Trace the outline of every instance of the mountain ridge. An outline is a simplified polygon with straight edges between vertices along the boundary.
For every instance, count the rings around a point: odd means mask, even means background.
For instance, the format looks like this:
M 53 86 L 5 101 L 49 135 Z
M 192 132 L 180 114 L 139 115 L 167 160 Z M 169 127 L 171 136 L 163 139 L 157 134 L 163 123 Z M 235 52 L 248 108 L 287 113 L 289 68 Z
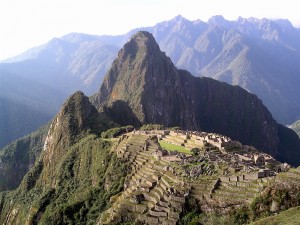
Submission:
M 73 70 L 69 79 L 75 80 L 73 85 L 77 86 L 76 90 L 72 89 L 69 94 L 79 89 L 89 94 L 94 93 L 117 53 L 118 49 L 127 41 L 129 37 L 139 30 L 146 30 L 152 33 L 162 49 L 171 58 L 175 65 L 181 69 L 186 69 L 196 76 L 206 76 L 240 86 L 261 98 L 278 122 L 285 124 L 290 124 L 300 118 L 299 111 L 300 107 L 297 101 L 299 94 L 295 87 L 300 82 L 296 75 L 300 70 L 296 60 L 299 56 L 300 47 L 299 43 L 300 37 L 300 31 L 291 25 L 290 21 L 249 18 L 239 18 L 233 21 L 226 20 L 221 16 L 212 17 L 206 23 L 200 20 L 190 21 L 180 15 L 168 21 L 161 22 L 152 27 L 134 29 L 123 35 L 112 36 L 106 35 L 101 36 L 72 33 L 58 39 L 53 39 L 51 43 L 60 40 L 72 44 L 86 43 L 88 48 L 94 45 L 95 50 L 99 48 L 99 52 L 91 51 L 89 57 L 95 57 L 99 55 L 97 60 L 102 61 L 101 68 L 93 65 L 93 60 L 83 61 L 79 53 L 79 58 L 69 65 Z M 226 53 L 228 48 L 239 46 L 240 50 L 236 49 L 236 54 Z M 224 59 L 229 56 L 235 63 L 221 64 Z M 239 35 L 242 39 L 236 40 L 236 46 L 232 45 L 234 35 Z M 84 73 L 85 62 L 93 67 Z M 106 54 L 107 60 L 100 56 L 102 51 Z M 220 64 L 218 72 L 214 67 L 216 63 Z M 78 78 L 84 82 L 84 86 L 78 84 Z M 102 50 L 100 46 L 107 46 Z M 241 69 L 244 65 L 247 69 Z M 111 50 L 108 46 L 114 47 Z M 274 69 L 269 70 L 274 65 Z M 244 55 L 245 50 L 248 54 Z
M 186 71 L 181 70 L 177 70 L 171 61 L 165 54 L 161 52 L 152 35 L 147 32 L 140 31 L 129 40 L 120 51 L 110 70 L 107 74 L 101 87 L 94 103 L 99 108 L 107 107 L 112 109 L 108 112 L 118 115 L 123 114 L 122 109 L 118 108 L 118 112 L 113 112 L 112 103 L 121 101 L 130 109 L 139 124 L 152 123 L 162 124 L 166 126 L 179 126 L 184 129 L 199 130 L 204 130 L 210 132 L 214 132 L 229 136 L 246 144 L 254 146 L 282 159 L 290 163 L 294 163 L 292 157 L 283 157 L 279 152 L 280 136 L 278 132 L 278 126 L 270 113 L 256 96 L 245 91 L 242 88 L 236 87 L 207 78 L 196 78 Z M 128 119 L 124 121 L 117 121 L 123 125 L 127 125 Z M 299 148 L 290 154 L 299 154 Z M 136 48 L 141 45 L 142 47 Z
M 138 221 L 143 223 L 157 224 L 162 221 L 166 224 L 175 224 L 179 222 L 201 222 L 216 217 L 220 224 L 241 224 L 292 207 L 299 205 L 299 192 L 300 168 L 291 169 L 288 164 L 279 162 L 270 156 L 230 138 L 226 134 L 242 134 L 239 139 L 246 138 L 248 143 L 254 142 L 258 146 L 266 144 L 270 147 L 282 148 L 290 161 L 296 154 L 292 140 L 296 137 L 299 145 L 299 138 L 293 131 L 277 124 L 268 110 L 256 96 L 240 88 L 208 78 L 193 77 L 189 72 L 177 69 L 172 62 L 160 49 L 153 36 L 145 31 L 136 34 L 127 42 L 116 58 L 101 87 L 98 94 L 89 99 L 80 91 L 73 94 L 65 102 L 51 124 L 41 152 L 17 189 L 12 191 L 0 192 L 0 223 L 7 224 L 105 224 Z M 126 129 L 113 127 L 123 124 L 130 123 L 132 119 L 141 125 L 150 122 L 160 122 L 164 125 L 182 125 L 188 129 L 195 125 L 208 132 L 179 130 L 175 128 L 168 130 L 157 130 L 161 125 L 147 125 L 138 130 L 134 129 L 128 133 L 118 132 Z M 218 127 L 224 130 L 223 135 L 209 132 L 216 131 Z M 285 139 L 289 141 L 288 147 L 281 141 Z M 282 152 L 270 152 L 281 157 Z M 113 116 L 117 116 L 118 121 L 114 120 Z

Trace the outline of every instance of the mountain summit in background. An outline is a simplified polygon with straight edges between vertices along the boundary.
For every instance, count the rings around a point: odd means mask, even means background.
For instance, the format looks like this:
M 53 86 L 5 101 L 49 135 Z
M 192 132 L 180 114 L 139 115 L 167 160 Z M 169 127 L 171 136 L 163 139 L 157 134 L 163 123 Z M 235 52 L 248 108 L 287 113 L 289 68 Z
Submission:
M 95 105 L 106 112 L 114 121 L 122 125 L 155 123 L 170 127 L 179 126 L 184 129 L 220 133 L 246 144 L 254 146 L 282 160 L 292 164 L 297 164 L 300 150 L 299 145 L 300 141 L 290 144 L 295 144 L 294 150 L 285 149 L 285 137 L 280 135 L 280 130 L 290 130 L 287 128 L 279 127 L 268 110 L 256 96 L 251 94 L 239 87 L 234 86 L 208 78 L 193 77 L 189 72 L 177 69 L 172 62 L 160 49 L 153 36 L 147 32 L 139 32 L 133 35 L 119 52 L 104 80 L 99 92 L 95 98 Z M 281 154 L 282 148 L 290 153 Z
M 152 27 L 147 27 L 142 29 L 152 33 L 160 47 L 178 68 L 188 70 L 195 76 L 202 76 L 209 77 L 235 85 L 238 85 L 259 97 L 267 107 L 277 121 L 283 124 L 291 124 L 300 118 L 300 92 L 299 88 L 300 82 L 300 66 L 298 62 L 300 55 L 300 30 L 292 26 L 288 20 L 274 20 L 250 18 L 249 19 L 241 18 L 235 21 L 229 21 L 220 16 L 216 16 L 205 22 L 199 20 L 189 21 L 180 15 L 171 20 L 162 22 Z M 44 45 L 30 50 L 20 56 L 7 60 L 0 64 L 1 70 L 1 75 L 10 74 L 45 86 L 43 90 L 52 89 L 54 94 L 45 97 L 53 102 L 53 109 L 50 113 L 41 111 L 40 122 L 32 121 L 32 130 L 48 121 L 66 97 L 75 91 L 80 90 L 90 95 L 96 92 L 118 51 L 127 40 L 141 28 L 137 28 L 123 35 L 115 36 L 99 36 L 73 33 L 60 38 L 55 38 Z M 8 134 L 17 123 L 8 119 L 8 114 L 18 118 L 24 115 L 19 115 L 18 111 L 11 110 L 6 114 L 1 116 L 1 120 L 6 121 L 6 125 L 0 127 L 0 132 Z M 10 101 L 14 97 L 22 96 L 18 92 L 14 92 L 13 97 L 10 95 L 5 97 L 5 105 L 11 104 L 10 108 L 19 107 Z M 3 140 L 2 145 L 25 134 L 20 132 L 16 132 Z M 31 88 L 34 96 L 43 96 L 43 91 L 35 88 Z M 30 113 L 33 109 L 26 105 L 22 111 Z M 37 108 L 43 109 L 42 103 L 36 102 Z M 61 97 L 55 97 L 56 92 L 62 92 Z M 4 95 L 2 88 L 0 88 L 0 98 Z M 18 83 L 16 79 L 12 79 L 11 83 Z M 6 81 L 0 84 L 6 86 Z
M 110 69 L 106 75 L 99 91 L 89 99 L 80 90 L 67 99 L 49 126 L 44 127 L 39 132 L 19 141 L 4 152 L 0 152 L 0 175 L 7 171 L 16 172 L 20 166 L 17 162 L 25 162 L 28 156 L 31 167 L 16 190 L 0 192 L 0 224 L 117 224 L 125 222 L 136 222 L 144 224 L 186 224 L 192 221 L 198 224 L 206 224 L 210 221 L 220 221 L 213 224 L 242 224 L 256 220 L 261 217 L 299 205 L 299 190 L 300 168 L 291 168 L 288 164 L 279 162 L 271 156 L 245 144 L 252 144 L 284 161 L 299 165 L 299 139 L 295 132 L 276 123 L 271 114 L 258 98 L 240 87 L 234 86 L 208 78 L 193 77 L 189 72 L 177 69 L 172 62 L 160 49 L 154 38 L 149 32 L 141 31 L 133 35 L 119 52 Z M 2 188 L 16 185 L 13 179 L 6 179 Z M 185 131 L 174 127 L 165 130 L 157 129 L 163 126 L 181 126 Z M 137 127 L 129 126 L 119 126 L 134 123 Z M 242 140 L 243 144 L 233 139 Z M 44 129 L 48 129 L 46 137 Z
M 300 67 L 298 60 L 300 57 L 300 30 L 295 28 L 287 20 L 274 20 L 249 18 L 249 19 L 240 18 L 236 21 L 227 21 L 221 16 L 212 17 L 207 23 L 200 21 L 190 21 L 180 16 L 172 20 L 160 23 L 153 27 L 146 29 L 153 34 L 161 48 L 172 60 L 178 68 L 186 69 L 196 76 L 204 76 L 213 78 L 234 85 L 238 85 L 252 93 L 257 95 L 269 109 L 274 117 L 279 123 L 290 124 L 300 118 L 300 104 L 298 100 L 300 97 L 300 92 L 298 88 L 300 81 Z

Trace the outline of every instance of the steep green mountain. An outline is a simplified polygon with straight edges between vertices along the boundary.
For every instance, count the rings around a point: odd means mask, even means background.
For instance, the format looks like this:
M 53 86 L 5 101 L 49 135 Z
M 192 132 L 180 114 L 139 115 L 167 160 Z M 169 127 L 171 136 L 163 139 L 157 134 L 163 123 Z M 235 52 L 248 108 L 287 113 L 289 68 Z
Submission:
M 36 131 L 24 137 L 17 140 L 1 149 L 0 150 L 0 191 L 13 189 L 18 187 L 25 174 L 29 171 L 39 157 L 42 151 L 50 125 L 50 124 L 44 126 Z M 102 126 L 104 130 L 107 129 L 106 122 L 102 114 L 102 119 L 95 116 L 90 118 L 91 121 L 89 126 L 95 134 L 100 134 L 97 132 L 98 126 Z M 115 126 L 114 123 L 109 123 L 108 127 Z M 76 108 L 69 111 L 76 111 Z M 99 114 L 96 112 L 92 112 L 96 115 Z M 79 96 L 83 95 L 80 92 Z M 80 129 L 84 129 L 81 126 Z M 75 94 L 74 98 L 77 96 Z M 72 127 L 69 128 L 72 129 Z
M 42 151 L 46 136 L 49 130 L 50 124 L 48 124 L 34 132 L 24 137 L 17 140 L 6 146 L 0 150 L 0 191 L 9 190 L 17 188 L 22 180 L 25 174 L 32 168 L 39 156 Z
M 300 56 L 300 31 L 292 26 L 288 20 L 272 20 L 251 18 L 247 19 L 241 18 L 235 21 L 227 21 L 221 16 L 216 16 L 205 22 L 199 20 L 191 21 L 179 16 L 171 20 L 162 22 L 152 27 L 141 28 L 152 33 L 161 48 L 171 59 L 178 68 L 190 71 L 192 75 L 209 77 L 235 85 L 238 85 L 259 97 L 267 107 L 277 121 L 283 124 L 290 124 L 300 118 L 300 104 L 298 100 L 300 96 L 298 88 L 300 81 L 300 67 L 297 60 Z M 0 74 L 7 73 L 38 83 L 52 89 L 52 94 L 47 99 L 52 102 L 60 102 L 51 106 L 51 115 L 48 119 L 54 116 L 63 100 L 78 89 L 90 95 L 96 92 L 118 51 L 131 35 L 137 32 L 140 28 L 131 31 L 124 35 L 112 36 L 107 35 L 101 36 L 73 33 L 67 35 L 60 38 L 55 38 L 44 45 L 31 49 L 19 56 L 0 62 Z M 25 133 L 16 135 L 2 136 L 3 143 L 7 143 L 37 128 L 35 119 L 28 119 L 29 124 Z M 15 128 L 15 123 L 11 122 L 9 118 L 2 116 L 0 124 L 7 123 L 5 133 Z M 43 96 L 41 89 L 28 88 L 28 90 L 36 90 L 35 96 Z M 10 102 L 13 106 L 8 107 L 18 107 L 18 112 L 24 111 L 22 107 Z M 24 117 L 15 112 L 9 114 L 16 118 Z M 43 109 L 43 105 L 38 105 L 38 109 Z M 16 95 L 20 100 L 23 95 Z M 64 95 L 56 95 L 57 91 Z M 27 111 L 35 110 L 31 108 Z
M 274 20 L 250 18 L 249 19 L 241 18 L 235 21 L 227 21 L 221 16 L 212 17 L 207 23 L 199 20 L 194 21 L 190 21 L 180 16 L 178 16 L 171 20 L 162 22 L 152 27 L 141 28 L 153 34 L 160 47 L 171 59 L 178 68 L 190 71 L 193 75 L 209 77 L 235 85 L 239 86 L 258 96 L 267 107 L 277 121 L 284 124 L 289 124 L 300 118 L 300 105 L 298 100 L 300 95 L 298 88 L 300 81 L 299 77 L 300 67 L 296 60 L 300 57 L 300 34 L 299 29 L 293 27 L 289 21 L 285 20 Z M 123 36 L 128 38 L 134 33 L 140 29 L 136 29 Z
M 36 161 L 34 166 L 24 178 L 20 186 L 16 191 L 0 193 L 0 220 L 2 224 L 64 224 L 68 223 L 83 224 L 92 224 L 100 212 L 104 210 L 109 201 L 109 197 L 117 193 L 123 185 L 124 178 L 122 178 L 126 172 L 125 162 L 123 165 L 121 160 L 117 160 L 114 154 L 109 152 L 112 142 L 103 140 L 97 137 L 101 132 L 115 125 L 111 122 L 103 115 L 99 114 L 86 97 L 81 92 L 77 92 L 68 99 L 52 122 L 46 138 L 42 152 Z
M 138 222 L 144 224 L 209 224 L 209 220 L 215 224 L 241 224 L 299 205 L 300 175 L 299 168 L 289 169 L 289 165 L 280 163 L 268 155 L 260 152 L 253 147 L 243 145 L 222 135 L 203 132 L 155 130 L 137 130 L 115 137 L 123 132 L 127 132 L 127 128 L 116 129 L 116 122 L 123 124 L 134 122 L 138 125 L 150 122 L 162 124 L 145 126 L 146 128 L 179 125 L 187 129 L 205 129 L 209 132 L 216 132 L 218 125 L 224 134 L 231 133 L 241 138 L 246 134 L 245 140 L 263 146 L 282 145 L 282 135 L 291 147 L 284 153 L 294 157 L 292 150 L 295 132 L 277 125 L 268 111 L 257 97 L 240 88 L 206 78 L 197 78 L 182 70 L 178 70 L 159 48 L 152 35 L 147 32 L 138 32 L 127 43 L 119 53 L 97 94 L 91 98 L 94 104 L 80 91 L 69 97 L 51 123 L 41 150 L 41 141 L 45 136 L 43 131 L 29 137 L 28 142 L 31 148 L 21 148 L 25 140 L 20 140 L 20 152 L 31 155 L 30 160 L 37 159 L 16 190 L 4 192 L 0 192 L 0 224 L 117 224 Z M 12 165 L 18 156 L 15 152 L 1 150 L 1 154 L 11 152 Z M 265 144 L 256 139 L 254 133 L 264 140 Z M 277 175 L 275 171 L 288 171 Z M 226 144 L 223 148 L 219 140 Z M 218 120 L 223 114 L 227 117 Z M 102 112 L 97 111 L 95 104 Z M 188 152 L 188 156 L 181 153 Z
M 136 124 L 155 123 L 171 127 L 179 126 L 185 129 L 206 131 L 220 133 L 246 144 L 252 145 L 269 153 L 274 156 L 293 164 L 299 164 L 299 149 L 299 140 L 293 138 L 293 131 L 283 127 L 279 127 L 270 113 L 258 98 L 239 87 L 235 87 L 207 78 L 196 78 L 186 71 L 178 70 L 171 61 L 160 49 L 152 35 L 147 32 L 138 32 L 126 43 L 104 79 L 103 83 L 95 99 L 95 105 L 112 115 L 130 115 L 130 120 L 118 118 L 118 123 L 126 125 L 134 120 Z M 290 148 L 285 148 L 287 143 Z
M 298 121 L 297 121 L 290 126 L 290 128 L 294 130 L 298 135 L 299 137 L 300 135 L 300 120 Z
M 238 85 L 259 97 L 267 107 L 278 122 L 285 124 L 290 124 L 300 118 L 299 92 L 298 88 L 300 81 L 299 75 L 300 69 L 297 60 L 300 56 L 300 31 L 287 20 L 274 20 L 250 18 L 240 18 L 234 21 L 227 21 L 221 16 L 214 16 L 207 23 L 199 20 L 190 21 L 179 15 L 173 19 L 159 23 L 153 27 L 137 28 L 123 35 L 113 36 L 106 35 L 100 36 L 73 33 L 60 38 L 55 38 L 45 45 L 32 49 L 21 55 L 5 61 L 0 66 L 11 72 L 21 76 L 25 76 L 64 91 L 68 90 L 68 94 L 80 89 L 89 95 L 94 93 L 97 89 L 118 51 L 133 34 L 140 30 L 145 30 L 151 32 L 161 48 L 171 59 L 178 68 L 187 70 L 196 76 L 206 76 L 232 84 Z

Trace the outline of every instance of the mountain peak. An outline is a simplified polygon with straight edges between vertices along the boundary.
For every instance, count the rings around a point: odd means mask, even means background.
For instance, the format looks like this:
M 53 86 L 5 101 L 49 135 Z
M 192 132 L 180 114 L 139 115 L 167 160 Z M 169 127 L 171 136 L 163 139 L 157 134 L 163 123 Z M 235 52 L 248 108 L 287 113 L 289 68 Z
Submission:
M 180 14 L 178 15 L 172 19 L 177 22 L 181 21 L 185 21 L 183 20 L 187 21 L 187 19 L 181 15 Z
M 118 104 L 122 104 L 122 109 L 128 103 L 135 116 L 139 122 L 144 122 L 143 104 L 141 98 L 146 83 L 150 84 L 153 80 L 157 80 L 168 75 L 170 71 L 174 71 L 174 66 L 170 59 L 161 51 L 153 36 L 149 32 L 143 31 L 139 31 L 130 38 L 129 40 L 119 52 L 117 58 L 114 62 L 111 68 L 105 77 L 97 97 L 96 104 L 100 107 L 118 101 Z
M 126 45 L 134 45 L 137 46 L 133 49 L 138 50 L 140 50 L 138 49 L 143 48 L 147 46 L 154 46 L 159 49 L 158 45 L 155 40 L 152 34 L 146 31 L 139 31 L 130 38 L 124 47 L 125 50 L 128 50 L 128 48 L 126 48 Z
M 159 47 L 154 38 L 149 32 L 143 31 L 139 31 L 131 37 L 121 50 L 119 51 L 118 56 L 112 65 L 111 69 L 108 72 L 105 77 L 98 96 L 97 99 L 98 106 L 106 102 L 111 102 L 118 99 L 122 98 L 123 100 L 130 94 L 128 93 L 133 91 L 128 89 L 129 86 L 133 87 L 133 86 L 137 85 L 136 88 L 141 88 L 141 86 L 144 82 L 148 69 L 157 63 L 157 61 L 163 61 L 163 58 L 167 58 L 170 63 L 172 62 L 161 52 Z M 113 84 L 121 82 L 123 83 L 116 88 Z M 112 90 L 113 86 L 115 90 Z
M 146 31 L 139 31 L 133 35 L 129 40 L 129 41 L 133 39 L 140 40 L 144 40 L 153 39 L 151 40 L 155 41 L 153 36 L 150 32 Z
M 226 21 L 222 15 L 218 15 L 211 17 L 208 21 L 209 24 L 212 24 L 210 23 L 215 24 L 221 24 L 225 22 Z
M 159 47 L 152 35 L 147 32 L 138 32 L 128 41 L 119 53 L 110 70 L 107 74 L 97 95 L 95 103 L 98 107 L 103 109 L 116 122 L 123 125 L 128 125 L 131 121 L 135 120 L 137 124 L 144 124 L 151 123 L 162 124 L 168 127 L 179 126 L 184 129 L 197 130 L 203 130 L 211 132 L 221 133 L 240 141 L 266 150 L 275 149 L 278 143 L 276 122 L 273 120 L 271 115 L 256 96 L 252 95 L 240 88 L 227 85 L 211 79 L 194 77 L 189 72 L 177 69 L 172 62 L 164 53 L 160 51 Z M 120 115 L 129 115 L 131 119 L 115 120 L 121 118 Z M 249 115 L 253 115 L 248 120 L 244 120 L 244 115 Z M 230 121 L 235 121 L 239 126 L 233 127 Z M 247 128 L 247 131 L 240 132 L 240 128 Z M 260 134 L 251 131 L 254 130 L 261 130 Z M 233 111 L 225 109 L 238 109 Z M 243 107 L 239 107 L 242 103 Z
M 70 145 L 75 141 L 82 131 L 86 131 L 90 126 L 88 119 L 93 115 L 97 114 L 97 110 L 94 107 L 89 101 L 88 97 L 85 96 L 82 92 L 78 91 L 69 97 L 63 105 L 60 111 L 54 119 L 49 130 L 48 136 L 45 142 L 44 150 L 47 151 L 49 150 L 49 142 L 55 146 L 58 142 L 62 142 L 66 145 Z M 57 136 L 59 138 L 53 138 Z M 65 137 L 62 140 L 61 137 Z M 52 140 L 58 141 L 56 142 Z

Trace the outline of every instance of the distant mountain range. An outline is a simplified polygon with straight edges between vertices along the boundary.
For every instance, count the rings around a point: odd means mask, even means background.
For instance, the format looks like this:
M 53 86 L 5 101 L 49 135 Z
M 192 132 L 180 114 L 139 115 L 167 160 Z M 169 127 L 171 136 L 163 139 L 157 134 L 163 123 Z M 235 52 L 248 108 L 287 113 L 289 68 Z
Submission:
M 121 49 L 108 72 L 98 93 L 92 98 L 98 109 L 102 110 L 115 122 L 122 125 L 140 125 L 149 123 L 162 124 L 169 127 L 176 126 L 189 130 L 200 130 L 218 133 L 228 136 L 245 144 L 254 146 L 272 155 L 278 159 L 294 165 L 299 164 L 300 148 L 300 140 L 295 132 L 276 123 L 271 114 L 258 98 L 239 87 L 230 85 L 208 78 L 195 77 L 185 70 L 178 70 L 167 56 L 160 49 L 152 35 L 147 32 L 137 32 Z
M 0 148 L 12 141 L 29 133 L 38 128 L 53 118 L 53 116 L 58 110 L 63 101 L 67 96 L 67 94 L 55 88 L 51 88 L 45 84 L 42 84 L 29 78 L 23 77 L 4 71 L 0 68 Z
M 40 126 L 49 120 L 66 96 L 77 90 L 81 90 L 90 95 L 96 92 L 103 79 L 105 73 L 109 68 L 117 52 L 133 33 L 141 29 L 151 32 L 157 41 L 160 47 L 171 59 L 178 68 L 187 69 L 192 75 L 209 77 L 235 85 L 239 85 L 259 97 L 267 107 L 278 122 L 284 124 L 290 124 L 300 118 L 300 92 L 299 88 L 300 82 L 300 65 L 297 61 L 300 57 L 300 29 L 294 28 L 288 20 L 248 19 L 240 18 L 235 21 L 227 21 L 221 16 L 212 17 L 207 23 L 199 20 L 191 21 L 179 16 L 171 20 L 159 23 L 153 27 L 139 28 L 131 31 L 126 34 L 117 36 L 97 36 L 73 33 L 60 38 L 56 38 L 44 45 L 30 50 L 19 56 L 4 61 L 0 64 L 1 72 L 1 77 L 7 73 L 44 85 L 46 91 L 49 87 L 55 93 L 61 93 L 59 97 L 47 98 L 55 103 L 52 109 L 51 117 L 42 113 Z M 24 135 L 20 133 L 14 133 L 2 141 L 2 146 L 12 140 Z M 1 132 L 5 133 L 17 123 L 11 122 L 5 126 L 0 127 Z M 43 91 L 31 88 L 35 96 L 43 96 Z M 4 96 L 4 91 L 0 90 L 0 97 Z M 42 105 L 38 105 L 40 110 L 44 107 Z M 6 86 L 5 81 L 0 84 Z M 16 119 L 21 116 L 15 115 Z M 4 115 L 2 120 L 6 120 Z M 33 110 L 29 108 L 29 112 Z
M 0 189 L 5 190 L 16 187 L 19 182 L 18 189 L 0 192 L 0 224 L 121 224 L 137 221 L 143 224 L 159 224 L 163 218 L 164 224 L 176 224 L 181 218 L 182 224 L 190 224 L 191 219 L 208 213 L 216 217 L 223 217 L 222 221 L 213 224 L 223 224 L 231 217 L 230 224 L 244 224 L 260 217 L 299 205 L 299 191 L 300 169 L 289 169 L 289 164 L 282 164 L 253 148 L 234 141 L 224 142 L 228 144 L 225 148 L 212 145 L 209 140 L 218 145 L 225 135 L 270 153 L 280 160 L 296 165 L 300 165 L 300 139 L 294 131 L 276 123 L 271 114 L 258 98 L 240 87 L 231 85 L 209 78 L 195 77 L 185 70 L 177 69 L 169 58 L 160 49 L 154 38 L 149 32 L 141 31 L 133 35 L 120 51 L 106 75 L 98 92 L 89 98 L 79 91 L 70 96 L 65 102 L 49 126 L 44 126 L 37 132 L 15 142 L 0 152 Z M 127 129 L 117 124 L 133 124 L 137 126 L 149 123 L 158 123 L 165 126 L 180 126 L 184 129 L 212 132 L 219 132 L 224 135 L 200 133 L 206 135 L 191 138 L 191 132 L 182 131 L 173 131 L 165 142 L 178 148 L 185 146 L 190 157 L 179 153 L 175 156 L 173 151 L 167 157 L 158 154 L 163 151 L 158 139 L 159 135 L 135 130 L 131 133 L 123 134 Z M 290 170 L 276 176 L 275 171 Z M 175 140 L 176 145 L 170 144 L 168 140 Z M 192 148 L 198 152 L 192 156 Z M 114 138 L 103 136 L 103 132 Z M 200 224 L 197 219 L 191 223 Z M 161 134 L 168 131 L 155 131 Z
M 78 90 L 81 90 L 90 95 L 96 91 L 101 83 L 103 75 L 106 71 L 113 58 L 118 50 L 116 46 L 105 45 L 95 37 L 87 35 L 80 35 L 76 38 L 73 34 L 59 39 L 54 39 L 42 46 L 32 49 L 20 56 L 7 60 L 0 64 L 0 102 L 1 106 L 0 115 L 0 148 L 6 144 L 35 130 L 52 119 L 59 109 L 64 100 L 72 93 Z

